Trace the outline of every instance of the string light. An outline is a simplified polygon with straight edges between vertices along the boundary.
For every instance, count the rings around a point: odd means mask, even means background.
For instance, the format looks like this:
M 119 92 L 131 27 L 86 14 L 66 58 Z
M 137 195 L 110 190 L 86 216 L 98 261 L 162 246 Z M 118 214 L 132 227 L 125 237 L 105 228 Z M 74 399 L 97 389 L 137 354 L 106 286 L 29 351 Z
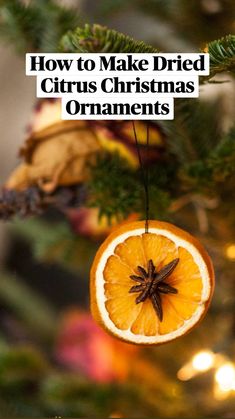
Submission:
M 232 363 L 227 363 L 218 368 L 215 374 L 215 380 L 221 390 L 227 392 L 233 390 L 235 390 L 235 369 Z
M 199 373 L 205 372 L 215 366 L 216 356 L 212 351 L 208 350 L 203 350 L 194 355 L 194 356 L 190 362 L 186 364 L 179 370 L 177 375 L 180 380 L 185 381 L 189 380 L 195 376 Z
M 230 362 L 226 362 L 218 368 L 215 374 L 214 397 L 218 400 L 223 400 L 228 397 L 231 393 L 231 392 L 235 391 L 235 369 L 234 365 Z
M 226 257 L 231 260 L 234 261 L 235 261 L 235 244 L 230 244 L 226 247 L 225 254 L 226 252 Z
M 214 361 L 214 353 L 210 351 L 201 351 L 193 357 L 192 361 L 192 365 L 193 367 L 196 371 L 203 372 L 208 370 L 213 367 Z
M 190 361 L 183 366 L 178 372 L 177 377 L 182 381 L 187 381 L 199 374 L 210 370 L 215 368 L 214 381 L 214 397 L 218 400 L 222 400 L 226 398 L 233 392 L 235 392 L 235 365 L 231 362 L 222 354 L 216 354 L 209 350 L 203 350 L 195 354 Z

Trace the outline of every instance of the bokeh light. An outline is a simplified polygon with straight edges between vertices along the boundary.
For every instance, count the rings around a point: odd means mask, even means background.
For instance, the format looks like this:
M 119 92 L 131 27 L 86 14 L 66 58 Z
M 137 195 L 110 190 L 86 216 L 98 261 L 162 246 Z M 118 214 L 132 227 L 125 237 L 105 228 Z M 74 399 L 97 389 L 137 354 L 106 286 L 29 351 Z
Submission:
M 235 244 L 229 244 L 226 248 L 226 254 L 227 258 L 233 261 L 235 261 Z
M 215 380 L 221 390 L 227 392 L 233 390 L 235 390 L 235 369 L 233 364 L 231 363 L 227 363 L 218 368 L 215 374 Z
M 186 381 L 191 379 L 198 374 L 204 372 L 208 371 L 210 369 L 215 366 L 215 362 L 217 358 L 217 354 L 216 356 L 211 350 L 202 350 L 195 354 L 191 360 L 191 361 L 187 363 L 179 370 L 177 375 L 180 380 L 182 381 Z
M 193 368 L 197 371 L 203 372 L 208 370 L 213 366 L 214 362 L 214 353 L 210 351 L 202 351 L 198 353 L 193 357 L 192 364 Z

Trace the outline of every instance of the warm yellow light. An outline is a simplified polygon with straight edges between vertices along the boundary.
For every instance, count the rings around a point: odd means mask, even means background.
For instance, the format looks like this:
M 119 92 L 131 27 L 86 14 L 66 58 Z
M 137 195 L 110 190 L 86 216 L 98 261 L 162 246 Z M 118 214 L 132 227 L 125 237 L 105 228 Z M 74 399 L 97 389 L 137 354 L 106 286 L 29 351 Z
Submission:
M 194 356 L 192 360 L 192 365 L 195 370 L 201 372 L 207 371 L 208 370 L 213 366 L 215 357 L 213 352 L 209 351 L 201 351 Z
M 216 363 L 217 355 L 212 352 L 213 351 L 207 350 L 206 350 L 198 352 L 196 355 L 195 354 L 191 361 L 186 364 L 178 371 L 177 375 L 180 380 L 185 381 L 192 379 L 195 376 L 200 373 L 205 372 L 212 368 L 216 366 Z
M 217 383 L 219 387 L 222 392 L 228 392 L 234 389 L 235 387 L 235 369 L 232 363 L 227 363 L 218 368 L 215 374 L 215 380 Z
M 228 259 L 233 260 L 235 261 L 235 244 L 231 244 L 227 246 L 226 249 L 226 255 Z
M 181 381 L 187 381 L 194 377 L 195 376 L 195 372 L 192 367 L 192 365 L 193 364 L 190 363 L 186 364 L 178 371 L 177 376 Z

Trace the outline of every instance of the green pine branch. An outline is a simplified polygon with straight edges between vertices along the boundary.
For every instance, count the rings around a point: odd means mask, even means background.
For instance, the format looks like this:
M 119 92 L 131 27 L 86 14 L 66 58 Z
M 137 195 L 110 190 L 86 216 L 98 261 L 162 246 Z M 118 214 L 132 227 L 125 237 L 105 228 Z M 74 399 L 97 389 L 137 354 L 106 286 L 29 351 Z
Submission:
M 168 131 L 168 151 L 162 159 L 149 167 L 150 217 L 167 219 L 171 218 L 171 203 L 187 191 L 191 194 L 200 193 L 206 196 L 213 194 L 219 197 L 235 183 L 235 129 L 225 136 L 214 121 L 216 117 L 215 113 L 208 132 L 208 116 L 212 115 L 212 109 L 196 101 L 195 106 L 190 106 L 188 110 L 188 118 L 177 120 L 177 126 L 172 125 L 172 132 Z M 118 154 L 111 155 L 107 154 L 99 158 L 95 166 L 91 168 L 91 178 L 87 186 L 90 193 L 90 199 L 87 204 L 100 208 L 100 214 L 109 217 L 115 216 L 120 218 L 125 217 L 134 211 L 145 217 L 145 199 L 140 170 L 132 170 Z M 198 127 L 200 119 L 203 123 Z
M 208 52 L 210 55 L 210 74 L 207 79 L 210 79 L 219 73 L 224 72 L 230 72 L 235 73 L 235 35 L 229 35 L 218 40 L 213 41 L 208 44 Z
M 87 24 L 82 28 L 78 28 L 73 31 L 69 31 L 62 39 L 60 47 L 62 52 L 81 53 L 85 52 L 92 53 L 122 53 L 157 53 L 158 51 L 154 47 L 147 45 L 141 41 L 137 41 L 130 37 L 114 30 L 96 24 L 92 25 Z
M 157 49 L 144 43 L 144 42 L 135 40 L 126 35 L 102 26 L 96 24 L 92 26 L 87 24 L 83 27 L 79 27 L 73 31 L 70 31 L 61 39 L 60 50 L 64 52 L 78 53 L 91 52 L 98 52 L 123 53 L 127 52 L 132 53 L 158 53 Z M 210 74 L 207 79 L 211 79 L 213 77 L 218 73 L 226 71 L 231 72 L 235 72 L 235 35 L 228 35 L 228 36 L 212 42 L 208 44 L 208 51 L 210 55 Z M 207 80 L 204 77 L 203 81 Z
M 35 51 L 52 52 L 56 51 L 59 41 L 63 34 L 77 26 L 80 20 L 77 12 L 73 9 L 66 8 L 52 0 L 32 0 L 27 4 L 21 0 L 3 0 L 0 4 L 0 37 L 14 46 L 18 52 L 22 53 Z
M 141 172 L 131 169 L 127 162 L 117 154 L 109 154 L 107 153 L 99 158 L 95 166 L 91 167 L 91 178 L 88 185 L 88 189 L 90 196 L 89 205 L 100 209 L 100 216 L 105 216 L 109 219 L 114 216 L 118 219 L 125 217 L 134 212 L 141 214 L 144 218 L 145 214 L 145 198 Z M 167 159 L 157 162 L 157 164 L 152 166 L 149 171 L 149 192 L 151 204 L 150 209 L 150 217 L 166 218 L 168 209 L 170 204 L 170 193 L 172 184 L 171 177 L 174 176 L 176 168 L 175 163 Z
M 167 140 L 169 149 L 176 157 L 180 165 L 185 165 L 186 164 L 207 156 L 211 150 L 215 148 L 221 139 L 222 133 L 219 115 L 220 110 L 219 106 L 198 100 L 186 99 L 178 99 L 175 103 L 175 117 L 173 121 L 166 124 L 168 132 Z
M 90 206 L 100 208 L 100 216 L 107 216 L 109 220 L 114 215 L 118 218 L 122 218 L 123 214 L 128 215 L 131 211 L 131 209 L 138 212 L 141 193 L 141 187 L 140 183 L 136 178 L 135 173 L 126 162 L 126 161 L 121 158 L 118 153 L 113 155 L 108 154 L 99 157 L 95 165 L 91 169 L 91 178 L 88 185 L 90 200 Z
M 66 8 L 58 4 L 52 0 L 47 1 L 43 0 L 37 1 L 33 0 L 27 4 L 21 0 L 3 0 L 0 6 L 0 37 L 14 44 L 17 50 L 21 52 L 30 51 L 36 51 L 51 52 L 57 50 L 59 41 L 64 34 L 59 47 L 62 52 L 110 52 L 117 53 L 121 52 L 140 53 L 157 53 L 157 49 L 141 41 L 137 41 L 128 36 L 111 29 L 95 24 L 91 25 L 87 24 L 83 27 L 77 27 L 79 20 L 77 12 L 73 9 Z M 226 71 L 235 73 L 235 35 L 230 35 L 212 42 L 208 43 L 208 51 L 210 55 L 210 75 L 207 79 L 207 81 L 217 74 Z M 206 80 L 204 77 L 202 81 Z
M 208 155 L 204 157 L 188 164 L 181 170 L 182 177 L 181 181 L 187 184 L 196 191 L 203 191 L 208 194 L 212 193 L 219 193 L 218 189 L 222 188 L 222 193 L 228 187 L 235 183 L 235 126 L 217 145 Z

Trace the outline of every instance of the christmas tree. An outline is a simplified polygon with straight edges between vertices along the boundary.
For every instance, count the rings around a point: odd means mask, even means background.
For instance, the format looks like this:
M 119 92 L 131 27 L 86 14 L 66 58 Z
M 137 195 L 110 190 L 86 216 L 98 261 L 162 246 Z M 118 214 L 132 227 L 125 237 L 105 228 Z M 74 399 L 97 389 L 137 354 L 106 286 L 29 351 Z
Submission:
M 0 417 L 28 417 L 51 416 L 82 417 L 98 416 L 115 417 L 232 417 L 235 405 L 234 265 L 235 261 L 235 147 L 234 102 L 235 42 L 234 28 L 235 6 L 233 1 L 213 0 L 191 1 L 173 0 L 85 1 L 81 6 L 63 7 L 62 2 L 39 0 L 27 2 L 17 0 L 3 0 L 0 5 L 0 33 L 2 41 L 7 42 L 24 58 L 24 52 L 61 52 L 76 53 L 99 52 L 208 52 L 210 56 L 210 76 L 200 79 L 200 99 L 176 99 L 175 104 L 175 117 L 173 121 L 135 121 L 143 165 L 139 161 L 132 121 L 62 121 L 60 117 L 60 100 L 54 99 L 37 101 L 29 118 L 30 124 L 26 139 L 19 151 L 21 161 L 8 178 L 3 180 L 0 201 L 0 219 L 7 224 L 11 244 L 0 273 Z M 96 325 L 89 311 L 89 270 L 96 251 L 103 240 L 120 223 L 145 218 L 145 193 L 142 181 L 142 170 L 147 170 L 151 218 L 171 222 L 188 231 L 203 243 L 213 260 L 216 276 L 216 289 L 210 310 L 202 323 L 189 334 L 163 346 L 146 348 L 123 343 L 111 337 Z M 146 144 L 147 125 L 149 132 L 149 148 Z

